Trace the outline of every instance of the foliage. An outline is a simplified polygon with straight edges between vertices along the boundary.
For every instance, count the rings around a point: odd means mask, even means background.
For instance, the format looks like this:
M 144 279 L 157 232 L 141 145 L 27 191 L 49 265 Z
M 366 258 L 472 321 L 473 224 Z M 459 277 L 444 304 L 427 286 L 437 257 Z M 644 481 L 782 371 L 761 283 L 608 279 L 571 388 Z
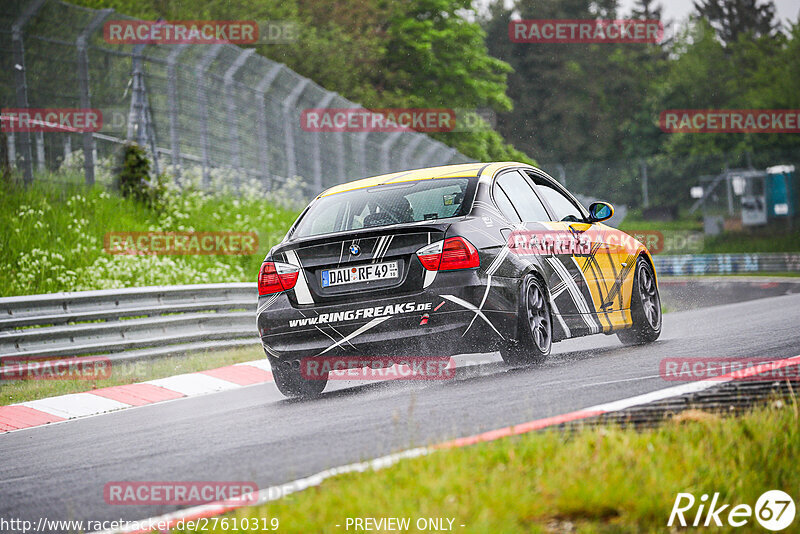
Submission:
M 164 197 L 167 191 L 166 176 L 162 175 L 150 179 L 150 162 L 144 149 L 135 143 L 127 143 L 123 148 L 120 166 L 117 170 L 119 190 L 124 198 L 131 198 L 150 208 L 163 209 Z
M 289 44 L 255 44 L 259 54 L 282 63 L 327 89 L 369 108 L 410 107 L 489 108 L 499 112 L 511 109 L 511 101 L 505 93 L 508 64 L 488 54 L 483 31 L 478 23 L 469 21 L 474 15 L 470 0 L 401 0 L 389 2 L 382 0 L 337 0 L 334 4 L 312 0 L 292 0 L 284 2 L 228 0 L 75 0 L 79 4 L 96 8 L 113 8 L 120 13 L 145 19 L 188 20 L 210 19 L 227 20 L 294 21 L 300 29 L 297 41 Z M 439 140 L 478 160 L 532 160 L 514 148 L 493 130 L 450 133 L 437 136 Z
M 162 210 L 153 210 L 139 202 L 109 193 L 101 184 L 89 189 L 81 184 L 81 175 L 64 176 L 36 175 L 33 187 L 9 186 L 0 197 L 0 225 L 8 230 L 0 235 L 0 296 L 169 284 L 179 284 L 254 281 L 262 260 L 271 246 L 280 241 L 298 214 L 295 184 L 268 193 L 256 184 L 244 184 L 241 198 L 224 191 L 210 195 L 196 187 L 200 172 L 187 168 L 184 190 L 170 185 L 164 197 Z M 104 235 L 108 232 L 133 232 L 137 231 L 220 231 L 257 232 L 259 239 L 259 251 L 253 256 L 144 256 L 112 255 L 104 252 Z M 75 186 L 65 187 L 64 179 L 72 178 Z
M 693 3 L 699 15 L 709 21 L 724 43 L 736 43 L 743 34 L 750 34 L 756 36 L 773 35 L 779 25 L 775 21 L 776 9 L 774 4 L 770 2 L 759 4 L 758 0 L 700 0 Z

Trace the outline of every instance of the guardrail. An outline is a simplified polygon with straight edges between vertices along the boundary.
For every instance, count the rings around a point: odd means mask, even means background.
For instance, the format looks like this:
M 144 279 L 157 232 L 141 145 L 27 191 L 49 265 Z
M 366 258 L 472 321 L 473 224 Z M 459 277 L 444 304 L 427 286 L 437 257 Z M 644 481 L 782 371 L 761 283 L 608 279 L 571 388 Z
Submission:
M 687 275 L 769 273 L 800 272 L 800 253 L 733 253 L 731 254 L 657 255 L 653 256 L 657 273 L 661 275 Z
M 143 359 L 201 350 L 233 348 L 260 344 L 255 322 L 257 291 L 255 283 L 213 284 L 133 288 L 0 298 L 0 357 L 43 359 L 79 356 L 101 355 L 115 361 Z
M 255 324 L 257 293 L 255 282 L 146 287 L 0 298 L 0 358 L 60 358 L 101 355 L 115 361 L 146 359 L 195 351 L 253 346 L 260 343 Z M 654 255 L 658 275 L 739 274 L 766 272 L 800 272 L 800 253 L 774 253 L 770 254 L 719 254 L 666 256 Z M 0 379 L 4 372 L 0 366 Z

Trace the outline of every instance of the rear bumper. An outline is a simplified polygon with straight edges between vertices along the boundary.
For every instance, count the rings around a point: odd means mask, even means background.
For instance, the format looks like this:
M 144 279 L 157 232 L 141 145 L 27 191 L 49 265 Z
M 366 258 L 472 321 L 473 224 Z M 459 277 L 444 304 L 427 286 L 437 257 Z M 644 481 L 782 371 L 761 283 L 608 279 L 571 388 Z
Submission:
M 493 277 L 488 293 L 486 289 L 487 279 L 475 270 L 440 272 L 429 287 L 415 294 L 369 300 L 361 299 L 348 303 L 325 306 L 294 307 L 285 293 L 259 298 L 257 325 L 265 351 L 273 359 L 293 358 L 316 355 L 335 356 L 340 355 L 379 356 L 448 356 L 460 353 L 493 350 L 502 342 L 516 335 L 516 280 Z

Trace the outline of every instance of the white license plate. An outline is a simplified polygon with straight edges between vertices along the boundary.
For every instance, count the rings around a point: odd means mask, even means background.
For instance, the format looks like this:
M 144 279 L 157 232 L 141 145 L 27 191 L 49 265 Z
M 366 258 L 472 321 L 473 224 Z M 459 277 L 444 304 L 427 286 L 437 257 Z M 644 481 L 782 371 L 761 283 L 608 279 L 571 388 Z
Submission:
M 399 277 L 399 270 L 397 261 L 388 262 L 325 270 L 321 271 L 321 283 L 323 288 L 328 287 L 363 282 L 381 280 L 394 279 Z

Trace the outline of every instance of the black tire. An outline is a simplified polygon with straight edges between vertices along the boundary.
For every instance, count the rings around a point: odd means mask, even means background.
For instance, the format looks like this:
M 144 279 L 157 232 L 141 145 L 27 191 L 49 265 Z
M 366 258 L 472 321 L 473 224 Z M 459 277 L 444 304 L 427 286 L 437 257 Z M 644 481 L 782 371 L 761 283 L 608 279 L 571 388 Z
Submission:
M 637 260 L 633 284 L 633 289 L 631 301 L 631 311 L 633 326 L 617 333 L 619 340 L 626 345 L 639 345 L 653 342 L 660 336 L 662 325 L 662 316 L 660 298 L 653 270 L 648 261 L 640 256 Z
M 319 396 L 326 386 L 328 379 L 328 374 L 312 379 L 308 379 L 302 376 L 300 369 L 294 367 L 291 363 L 275 361 L 271 359 L 272 372 L 276 386 L 283 395 L 290 398 L 311 398 Z
M 547 291 L 543 283 L 533 276 L 529 275 L 524 278 L 520 288 L 519 311 L 518 340 L 510 342 L 501 348 L 500 353 L 506 363 L 513 366 L 522 366 L 540 363 L 545 360 L 552 347 L 552 317 Z

